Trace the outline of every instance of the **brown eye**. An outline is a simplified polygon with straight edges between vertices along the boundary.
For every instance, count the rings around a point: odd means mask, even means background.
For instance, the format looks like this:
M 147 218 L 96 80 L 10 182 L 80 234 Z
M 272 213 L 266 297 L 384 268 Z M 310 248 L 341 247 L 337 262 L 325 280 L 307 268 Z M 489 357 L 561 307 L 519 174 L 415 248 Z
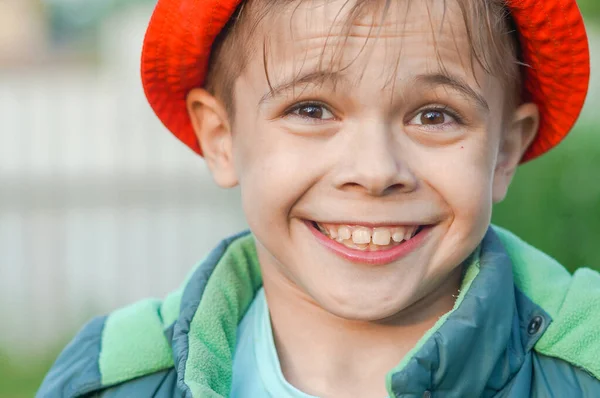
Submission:
M 425 109 L 420 112 L 410 120 L 409 124 L 412 125 L 423 126 L 436 127 L 449 127 L 455 124 L 460 120 L 447 111 L 440 109 L 431 109 Z
M 323 121 L 335 119 L 333 115 L 325 106 L 317 103 L 305 103 L 298 106 L 290 111 L 290 113 L 304 119 L 323 120 Z
M 421 115 L 420 120 L 421 124 L 426 125 L 434 125 L 443 124 L 445 121 L 445 115 L 443 112 L 435 110 L 431 110 L 431 111 L 422 112 Z
M 321 106 L 308 105 L 310 106 L 305 106 L 299 109 L 298 112 L 299 116 L 318 119 L 322 118 L 323 114 L 323 110 Z

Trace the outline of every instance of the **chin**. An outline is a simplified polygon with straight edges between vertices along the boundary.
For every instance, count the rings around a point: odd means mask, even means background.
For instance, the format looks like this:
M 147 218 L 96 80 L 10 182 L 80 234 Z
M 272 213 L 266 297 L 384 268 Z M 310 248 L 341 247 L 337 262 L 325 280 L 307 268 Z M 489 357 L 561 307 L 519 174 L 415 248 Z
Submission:
M 386 303 L 378 306 L 374 306 L 366 309 L 363 304 L 361 307 L 353 308 L 348 307 L 326 308 L 330 313 L 340 318 L 353 321 L 366 322 L 381 322 L 393 318 L 407 307 L 401 304 L 395 305 L 390 305 L 390 303 Z
M 399 290 L 396 286 L 384 288 L 374 289 L 371 287 L 367 289 L 345 289 L 335 292 L 329 291 L 322 297 L 314 297 L 326 311 L 338 317 L 349 320 L 368 322 L 374 322 L 387 319 L 396 315 L 413 304 L 410 300 L 411 294 L 399 295 Z

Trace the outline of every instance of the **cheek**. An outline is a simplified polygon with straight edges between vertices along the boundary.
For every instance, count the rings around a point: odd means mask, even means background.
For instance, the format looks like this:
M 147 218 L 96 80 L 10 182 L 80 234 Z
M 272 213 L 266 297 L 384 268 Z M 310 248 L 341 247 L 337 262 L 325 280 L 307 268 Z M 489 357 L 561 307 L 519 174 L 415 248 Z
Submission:
M 259 230 L 262 226 L 266 225 L 281 232 L 289 216 L 290 211 L 294 205 L 318 178 L 318 172 L 309 161 L 301 142 L 290 137 L 286 137 L 281 131 L 274 131 L 266 126 L 257 126 L 257 128 L 241 132 L 237 138 L 234 151 L 236 169 L 239 179 L 243 206 L 251 228 Z
M 455 222 L 460 222 L 465 228 L 469 224 L 488 224 L 491 215 L 493 172 L 493 167 L 489 152 L 482 145 L 463 143 L 456 148 L 437 155 L 435 164 L 424 164 L 424 179 L 441 197 L 450 211 Z
M 432 265 L 431 276 L 443 278 L 446 273 L 464 260 L 477 246 L 487 231 L 491 217 L 491 208 L 492 204 L 491 191 L 492 182 L 490 161 L 478 151 L 471 151 L 467 142 L 462 148 L 442 154 L 438 154 L 434 167 L 424 164 L 423 179 L 436 193 L 446 209 L 446 218 L 443 224 L 443 237 L 430 262 Z

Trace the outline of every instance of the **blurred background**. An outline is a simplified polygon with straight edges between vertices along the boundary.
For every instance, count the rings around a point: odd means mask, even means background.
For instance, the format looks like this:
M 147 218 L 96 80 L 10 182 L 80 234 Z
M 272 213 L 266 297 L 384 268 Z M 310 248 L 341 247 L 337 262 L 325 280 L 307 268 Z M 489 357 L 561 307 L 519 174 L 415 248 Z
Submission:
M 167 133 L 146 103 L 139 79 L 139 57 L 144 31 L 155 0 L 0 0 L 0 315 L 0 397 L 31 397 L 60 349 L 89 318 L 144 297 L 160 297 L 177 287 L 191 267 L 222 238 L 246 227 L 236 190 L 219 190 L 211 182 L 203 161 Z M 579 0 L 589 28 L 592 57 L 592 81 L 588 101 L 574 132 L 556 149 L 543 158 L 521 167 L 506 201 L 495 208 L 494 222 L 506 227 L 559 260 L 572 271 L 581 266 L 600 267 L 597 241 L 600 231 L 600 0 Z

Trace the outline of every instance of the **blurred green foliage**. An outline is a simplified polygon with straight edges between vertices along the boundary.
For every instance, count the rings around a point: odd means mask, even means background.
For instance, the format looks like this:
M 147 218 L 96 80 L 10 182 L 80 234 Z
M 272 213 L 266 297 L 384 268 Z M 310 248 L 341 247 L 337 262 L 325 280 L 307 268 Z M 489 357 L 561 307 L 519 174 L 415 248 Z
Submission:
M 54 361 L 59 352 L 58 350 L 53 350 L 41 357 L 23 359 L 15 356 L 12 352 L 10 355 L 6 352 L 0 350 L 0 398 L 29 398 L 33 397 L 44 376 Z
M 596 21 L 600 18 L 600 0 L 576 0 L 584 16 L 589 23 L 592 19 Z
M 596 240 L 600 235 L 600 129 L 591 121 L 586 123 L 581 121 L 561 145 L 542 157 L 520 167 L 509 191 L 507 198 L 494 209 L 494 222 L 509 229 L 526 241 L 555 258 L 572 272 L 576 267 L 587 266 L 600 270 L 600 259 L 598 245 Z

